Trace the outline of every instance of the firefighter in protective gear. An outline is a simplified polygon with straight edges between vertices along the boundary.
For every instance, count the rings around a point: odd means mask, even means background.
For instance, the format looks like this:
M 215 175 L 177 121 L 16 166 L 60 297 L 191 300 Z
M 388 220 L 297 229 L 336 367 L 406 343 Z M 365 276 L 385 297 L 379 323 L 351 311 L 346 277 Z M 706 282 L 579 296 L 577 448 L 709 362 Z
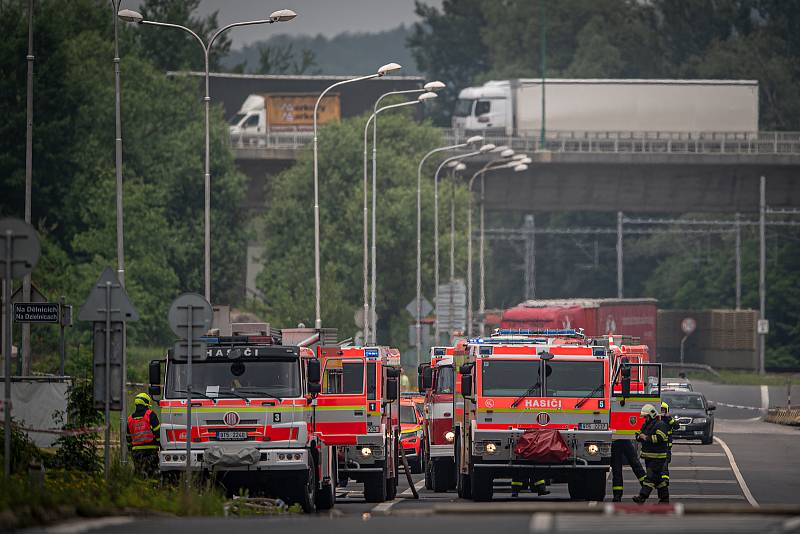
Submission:
M 538 473 L 534 473 L 533 477 L 529 478 L 523 477 L 514 477 L 511 483 L 512 493 L 512 497 L 518 497 L 519 494 L 527 485 L 532 491 L 536 491 L 538 496 L 545 496 L 550 494 L 550 490 L 547 490 L 546 481 L 543 479 L 538 478 Z
M 150 477 L 157 475 L 159 464 L 158 454 L 161 447 L 160 442 L 160 422 L 158 417 L 152 409 L 152 398 L 146 393 L 140 393 L 135 398 L 135 411 L 128 417 L 127 428 L 127 440 L 132 453 L 133 462 L 138 471 L 144 475 Z
M 653 405 L 645 404 L 641 410 L 641 415 L 646 419 L 640 431 L 635 438 L 641 442 L 641 457 L 645 460 L 646 476 L 639 495 L 632 499 L 637 503 L 644 503 L 655 488 L 658 492 L 659 502 L 669 502 L 668 480 L 662 479 L 662 474 L 667 461 L 669 446 L 668 428 L 665 422 L 659 418 L 659 413 Z
M 661 413 L 660 418 L 668 426 L 668 451 L 667 460 L 662 475 L 662 481 L 669 483 L 669 465 L 671 462 L 673 442 L 673 432 L 679 425 L 678 420 L 669 413 L 669 406 L 667 402 L 663 401 L 661 403 Z
M 624 462 L 628 464 L 641 484 L 646 479 L 646 472 L 637 456 L 635 447 L 631 439 L 618 439 L 612 441 L 612 458 L 611 458 L 613 502 L 621 502 L 624 488 L 623 481 L 623 468 Z

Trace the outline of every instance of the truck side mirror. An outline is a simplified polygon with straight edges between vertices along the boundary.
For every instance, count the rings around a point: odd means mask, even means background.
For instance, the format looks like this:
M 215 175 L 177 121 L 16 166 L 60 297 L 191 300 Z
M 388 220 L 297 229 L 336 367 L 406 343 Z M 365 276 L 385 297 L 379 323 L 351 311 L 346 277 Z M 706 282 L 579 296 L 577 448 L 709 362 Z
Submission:
M 401 374 L 401 369 L 396 367 L 387 367 L 386 374 L 387 378 L 399 378 Z
M 423 369 L 422 376 L 422 382 L 421 386 L 420 391 L 426 390 L 426 391 L 431 389 L 433 384 L 432 385 L 433 379 L 433 370 L 429 365 Z
M 310 384 L 316 384 L 318 385 L 321 381 L 321 367 L 319 359 L 313 358 L 308 360 L 307 364 L 306 373 L 307 382 Z
M 399 393 L 398 380 L 395 378 L 389 378 L 386 382 L 386 400 L 389 402 L 393 402 L 399 399 Z
M 160 389 L 161 381 L 161 362 L 158 360 L 151 360 L 149 363 L 148 373 L 149 371 L 149 382 L 150 386 L 158 386 Z
M 318 381 L 314 383 L 310 382 L 307 385 L 307 389 L 309 394 L 313 395 L 317 395 L 322 392 L 321 391 L 321 385 Z
M 161 396 L 162 392 L 162 389 L 160 385 L 153 385 L 151 384 L 148 389 L 148 392 L 151 397 L 157 397 Z
M 623 376 L 621 383 L 622 397 L 629 397 L 631 392 L 631 380 L 630 376 Z
M 472 378 L 471 374 L 461 374 L 461 393 L 463 397 L 471 397 L 473 392 L 472 391 Z

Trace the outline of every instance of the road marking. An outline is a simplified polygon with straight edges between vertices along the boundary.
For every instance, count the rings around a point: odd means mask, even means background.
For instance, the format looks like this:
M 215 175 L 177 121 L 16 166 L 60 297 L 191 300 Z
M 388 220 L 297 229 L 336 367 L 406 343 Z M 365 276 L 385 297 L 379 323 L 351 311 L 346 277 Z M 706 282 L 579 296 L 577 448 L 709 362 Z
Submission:
M 529 532 L 533 533 L 546 532 L 551 532 L 554 521 L 553 514 L 549 513 L 534 513 L 531 517 L 529 524 Z
M 741 489 L 747 500 L 753 507 L 759 507 L 758 503 L 753 496 L 748 487 L 737 465 L 732 452 L 726 443 L 720 438 L 715 436 L 714 440 L 718 442 L 723 449 L 728 458 L 730 464 Z M 762 389 L 762 403 L 763 401 L 763 393 L 764 389 Z
M 395 499 L 394 500 L 381 503 L 377 505 L 372 509 L 372 513 L 380 513 L 387 514 L 391 508 L 400 500 Z
M 423 480 L 418 481 L 414 486 L 418 491 L 422 490 L 424 486 L 425 482 L 424 478 Z M 411 488 L 408 488 L 402 492 L 401 495 L 413 495 Z
M 672 456 L 694 456 L 701 457 L 699 456 L 708 457 L 724 457 L 725 455 L 724 453 L 710 452 L 672 452 Z
M 104 518 L 76 521 L 50 527 L 45 530 L 52 534 L 80 534 L 88 531 L 123 525 L 134 521 L 129 517 L 108 517 Z
M 761 403 L 763 411 L 768 411 L 769 407 L 769 390 L 767 385 L 761 385 Z

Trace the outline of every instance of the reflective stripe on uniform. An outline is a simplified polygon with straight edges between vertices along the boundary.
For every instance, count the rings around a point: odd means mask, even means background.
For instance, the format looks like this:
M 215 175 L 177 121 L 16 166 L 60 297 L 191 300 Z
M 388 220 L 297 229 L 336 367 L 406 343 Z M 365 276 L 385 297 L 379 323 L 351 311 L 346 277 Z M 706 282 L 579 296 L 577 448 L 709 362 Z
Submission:
M 535 482 L 534 485 L 538 486 L 541 485 L 545 485 L 545 480 L 542 479 Z
M 612 486 L 612 490 L 615 491 L 620 491 L 624 490 L 624 487 L 620 485 L 621 486 Z
M 642 458 L 661 459 L 666 459 L 667 455 L 667 453 L 666 452 L 662 453 L 650 452 L 642 452 L 641 455 Z
M 132 450 L 146 450 L 157 449 L 160 447 L 157 445 L 154 444 L 150 445 L 140 445 L 132 446 Z
M 523 482 L 519 481 L 512 481 L 511 484 L 513 486 L 522 486 L 523 484 Z

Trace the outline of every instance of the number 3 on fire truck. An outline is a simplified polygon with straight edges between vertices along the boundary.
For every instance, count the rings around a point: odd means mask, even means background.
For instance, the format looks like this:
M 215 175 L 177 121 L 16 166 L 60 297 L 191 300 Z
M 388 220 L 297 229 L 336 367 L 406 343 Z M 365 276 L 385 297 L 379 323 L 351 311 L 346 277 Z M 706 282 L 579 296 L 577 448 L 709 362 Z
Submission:
M 280 412 L 275 412 L 277 413 L 273 413 L 273 422 L 278 423 L 281 421 L 281 416 Z

